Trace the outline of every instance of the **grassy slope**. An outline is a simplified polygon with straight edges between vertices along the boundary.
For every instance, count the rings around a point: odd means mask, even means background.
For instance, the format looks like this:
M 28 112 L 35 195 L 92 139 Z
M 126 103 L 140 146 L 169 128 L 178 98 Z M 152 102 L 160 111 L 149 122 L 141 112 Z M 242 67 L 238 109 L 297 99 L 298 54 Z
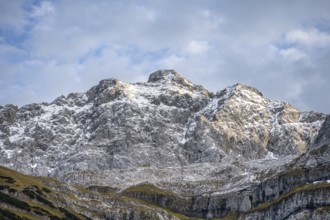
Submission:
M 62 207 L 55 205 L 61 201 L 59 201 L 60 196 L 59 192 L 55 192 L 47 187 L 46 183 L 52 182 L 56 185 L 58 181 L 50 178 L 43 178 L 24 175 L 4 167 L 0 167 L 0 216 L 6 220 L 5 216 L 11 216 L 10 219 L 39 219 L 42 217 L 48 217 L 52 219 L 87 219 L 84 216 L 66 207 Z
M 80 209 L 93 213 L 97 219 L 103 217 L 95 212 L 102 203 L 103 200 L 111 200 L 116 203 L 109 209 L 126 211 L 125 210 L 133 208 L 141 213 L 147 212 L 153 209 L 167 211 L 170 215 L 178 217 L 180 219 L 191 219 L 183 215 L 166 210 L 153 204 L 147 203 L 138 199 L 124 195 L 120 193 L 116 193 L 115 190 L 102 187 L 93 186 L 86 189 L 79 187 L 71 187 L 75 191 L 82 195 L 96 195 L 95 199 L 86 200 L 82 200 L 71 192 L 63 192 L 63 190 L 55 190 L 51 188 L 63 188 L 64 184 L 53 178 L 39 177 L 24 175 L 13 170 L 0 166 L 0 219 L 29 219 L 34 220 L 43 217 L 47 217 L 51 219 L 88 219 L 87 217 L 69 208 L 73 206 L 81 205 Z M 158 193 L 162 193 L 162 190 L 154 187 L 151 193 L 157 193 L 153 190 L 158 190 Z M 63 201 L 73 201 L 67 206 L 63 205 Z M 91 205 L 95 209 L 88 209 Z M 97 199 L 101 197 L 103 199 Z

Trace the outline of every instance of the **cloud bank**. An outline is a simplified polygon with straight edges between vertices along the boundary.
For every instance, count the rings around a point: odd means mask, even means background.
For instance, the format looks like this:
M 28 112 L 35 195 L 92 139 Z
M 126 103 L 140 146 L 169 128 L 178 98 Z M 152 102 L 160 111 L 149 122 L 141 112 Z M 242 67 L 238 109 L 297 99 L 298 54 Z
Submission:
M 75 0 L 67 1 L 60 0 L 46 1 L 18 0 L 0 0 L 0 105 L 10 103 L 21 105 L 33 102 L 51 101 L 60 95 L 75 91 L 83 92 L 102 79 L 113 77 L 126 82 L 146 81 L 149 74 L 158 69 L 175 69 L 185 77 L 197 84 L 201 84 L 215 92 L 238 82 L 254 86 L 263 92 L 266 97 L 289 102 L 301 110 L 312 110 L 330 113 L 330 61 L 330 2 L 321 0 L 309 1 L 264 1 L 260 0 L 244 1 L 208 1 L 187 0 L 175 1 L 171 0 L 157 1 L 144 0 L 102 1 Z

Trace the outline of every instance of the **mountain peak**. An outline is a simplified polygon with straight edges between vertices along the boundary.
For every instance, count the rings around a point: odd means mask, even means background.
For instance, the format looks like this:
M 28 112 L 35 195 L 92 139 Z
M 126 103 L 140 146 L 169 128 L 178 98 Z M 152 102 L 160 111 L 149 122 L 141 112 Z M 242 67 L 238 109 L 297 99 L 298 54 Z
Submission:
M 114 99 L 116 96 L 117 98 L 119 94 L 120 96 L 120 89 L 118 89 L 123 83 L 119 80 L 112 78 L 108 79 L 105 79 L 100 81 L 98 85 L 94 86 L 86 92 L 86 94 L 88 98 L 89 102 L 91 100 L 97 99 L 97 103 L 100 104 L 107 102 Z
M 148 80 L 149 83 L 155 82 L 166 81 L 170 80 L 173 81 L 177 81 L 181 79 L 184 79 L 180 76 L 179 72 L 178 74 L 175 70 L 158 70 L 158 71 L 151 73 Z
M 179 73 L 174 70 L 158 70 L 158 71 L 151 73 L 148 80 L 148 83 L 156 83 L 169 84 L 173 85 L 173 84 L 189 88 L 190 89 L 194 89 L 200 91 L 202 90 L 210 95 L 212 94 L 206 90 L 203 86 L 197 85 L 194 84 L 185 78 L 180 75 Z
M 224 89 L 219 92 L 217 92 L 216 96 L 218 97 L 222 97 L 225 99 L 227 99 L 231 97 L 237 97 L 241 98 L 244 97 L 244 99 L 264 99 L 263 95 L 260 91 L 253 87 L 239 83 L 237 83 Z
M 263 96 L 263 94 L 257 89 L 253 87 L 239 83 L 238 83 L 234 85 L 233 84 L 232 88 L 237 91 L 242 91 L 240 92 L 246 91 L 255 93 L 261 96 Z

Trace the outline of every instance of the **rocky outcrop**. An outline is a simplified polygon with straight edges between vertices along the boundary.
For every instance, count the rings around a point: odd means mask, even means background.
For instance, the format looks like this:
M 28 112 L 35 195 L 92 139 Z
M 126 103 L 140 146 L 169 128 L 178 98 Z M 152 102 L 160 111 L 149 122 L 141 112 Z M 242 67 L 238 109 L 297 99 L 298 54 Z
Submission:
M 288 195 L 284 197 L 269 203 L 264 204 L 257 208 L 251 210 L 247 213 L 242 215 L 239 219 L 304 219 L 327 219 L 330 215 L 328 210 L 330 203 L 329 199 L 330 193 L 330 184 L 315 184 L 311 186 L 309 184 L 304 191 L 299 191 Z

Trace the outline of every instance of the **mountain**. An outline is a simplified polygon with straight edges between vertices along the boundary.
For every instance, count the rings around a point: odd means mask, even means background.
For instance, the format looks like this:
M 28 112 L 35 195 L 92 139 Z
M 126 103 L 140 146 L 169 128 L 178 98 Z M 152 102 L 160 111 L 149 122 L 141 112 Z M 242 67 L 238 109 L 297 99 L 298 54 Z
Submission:
M 175 219 L 179 215 L 198 218 L 283 219 L 315 219 L 329 216 L 329 171 L 330 117 L 325 114 L 313 112 L 301 112 L 290 104 L 265 98 L 259 90 L 239 83 L 229 87 L 215 94 L 181 76 L 174 70 L 160 70 L 151 74 L 147 83 L 125 83 L 115 79 L 105 79 L 85 93 L 72 93 L 67 96 L 61 96 L 52 102 L 26 105 L 20 108 L 13 105 L 0 106 L 0 165 L 13 169 L 24 174 L 55 178 L 68 184 L 79 186 L 98 199 L 97 206 L 105 206 L 105 200 L 123 199 L 120 207 L 131 211 L 123 213 L 116 218 L 129 219 L 144 219 L 140 215 L 131 213 L 141 213 L 140 205 L 148 207 L 149 219 Z M 84 215 L 93 219 L 103 219 L 103 216 L 93 217 L 93 205 L 88 203 Z M 115 211 L 104 212 L 104 216 L 111 216 L 115 219 Z M 72 210 L 79 214 L 76 203 L 72 203 Z M 101 189 L 111 189 L 106 198 Z M 77 189 L 71 193 L 78 197 L 82 195 Z

